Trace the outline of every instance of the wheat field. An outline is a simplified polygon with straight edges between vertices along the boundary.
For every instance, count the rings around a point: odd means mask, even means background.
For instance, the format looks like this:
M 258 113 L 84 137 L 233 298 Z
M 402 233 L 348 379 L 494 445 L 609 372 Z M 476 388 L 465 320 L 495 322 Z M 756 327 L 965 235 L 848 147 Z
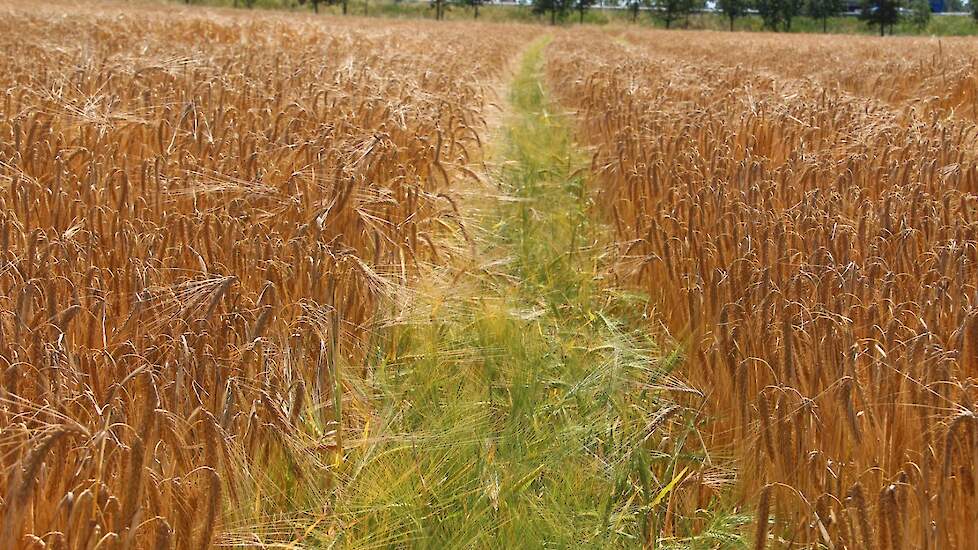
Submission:
M 152 3 L 0 0 L 0 548 L 196 550 L 210 548 L 543 548 L 969 550 L 978 536 L 978 43 L 968 40 L 651 31 L 623 25 L 601 28 L 402 21 Z
M 664 331 L 681 342 L 687 361 L 682 373 L 701 392 L 684 399 L 688 407 L 702 408 L 709 420 L 702 432 L 715 461 L 735 471 L 736 498 L 757 508 L 754 548 L 967 549 L 975 545 L 978 423 L 974 406 L 978 368 L 978 241 L 975 62 L 978 46 L 966 40 L 787 37 L 687 33 L 683 40 L 670 40 L 664 33 L 624 31 L 613 42 L 598 36 L 562 35 L 552 50 L 548 76 L 559 100 L 580 118 L 580 139 L 591 146 L 596 208 L 615 229 L 618 280 L 651 294 Z M 703 502 L 701 496 L 676 503 L 692 514 Z M 687 495 L 711 490 L 689 486 Z
M 435 236 L 460 223 L 451 190 L 477 156 L 491 86 L 523 39 L 505 27 L 473 39 L 463 27 L 351 23 L 284 16 L 144 7 L 128 12 L 113 6 L 10 3 L 0 8 L 0 360 L 0 454 L 6 467 L 0 481 L 3 547 L 196 549 L 235 542 L 250 523 L 294 506 L 295 487 L 314 479 L 317 492 L 329 489 L 330 465 L 342 457 L 346 432 L 361 433 L 363 399 L 355 390 L 365 343 L 380 300 L 393 299 L 422 263 L 443 261 Z

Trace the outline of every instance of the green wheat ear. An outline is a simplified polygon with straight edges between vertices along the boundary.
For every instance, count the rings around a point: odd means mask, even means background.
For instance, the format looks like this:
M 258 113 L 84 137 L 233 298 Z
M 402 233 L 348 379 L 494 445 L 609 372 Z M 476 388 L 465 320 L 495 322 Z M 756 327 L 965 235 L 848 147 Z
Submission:
M 344 469 L 348 479 L 335 492 L 337 522 L 328 529 L 343 535 L 323 538 L 335 547 L 486 548 L 640 548 L 655 539 L 670 496 L 683 490 L 682 481 L 700 468 L 704 457 L 689 444 L 659 445 L 663 431 L 689 442 L 695 426 L 655 388 L 671 366 L 635 314 L 635 304 L 647 304 L 647 297 L 603 287 L 608 230 L 589 219 L 586 183 L 588 159 L 574 144 L 568 120 L 549 104 L 541 75 L 549 37 L 531 44 L 511 82 L 508 111 L 491 147 L 489 179 L 503 200 L 485 199 L 470 204 L 478 263 L 461 274 L 439 271 L 414 295 L 409 316 L 426 322 L 405 322 L 390 329 L 395 352 L 375 356 L 398 359 L 374 365 L 373 393 L 387 405 L 374 425 L 372 446 L 351 456 Z M 688 533 L 674 533 L 674 547 L 742 547 L 742 522 L 730 519 L 717 504 L 702 518 L 689 518 Z M 694 524 L 710 526 L 704 531 L 694 530 Z

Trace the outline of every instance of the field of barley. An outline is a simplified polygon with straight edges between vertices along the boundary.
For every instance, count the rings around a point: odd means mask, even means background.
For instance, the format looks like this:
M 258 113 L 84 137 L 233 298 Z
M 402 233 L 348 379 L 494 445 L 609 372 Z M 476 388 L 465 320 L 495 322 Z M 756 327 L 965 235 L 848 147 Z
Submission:
M 978 45 L 972 40 L 747 34 L 384 20 L 145 3 L 0 0 L 0 548 L 70 550 L 252 548 L 611 548 L 968 550 L 978 541 Z

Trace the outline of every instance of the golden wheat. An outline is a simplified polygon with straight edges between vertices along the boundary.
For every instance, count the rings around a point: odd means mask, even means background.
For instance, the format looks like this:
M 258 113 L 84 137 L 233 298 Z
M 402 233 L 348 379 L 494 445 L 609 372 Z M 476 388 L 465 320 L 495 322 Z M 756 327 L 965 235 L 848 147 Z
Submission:
M 978 49 L 971 40 L 890 40 L 698 33 L 668 34 L 627 31 L 611 42 L 604 33 L 563 33 L 551 49 L 549 77 L 562 102 L 579 113 L 582 139 L 593 147 L 596 203 L 615 227 L 620 282 L 641 287 L 653 297 L 667 328 L 686 348 L 685 376 L 707 396 L 702 403 L 687 394 L 688 406 L 709 416 L 704 445 L 716 456 L 732 456 L 741 495 L 760 500 L 759 521 L 764 522 L 769 508 L 777 524 L 758 526 L 755 548 L 791 546 L 791 541 L 831 548 L 972 548 L 976 537 L 975 378 L 978 374 L 978 335 L 975 322 L 978 231 L 974 64 Z
M 343 459 L 345 431 L 362 432 L 364 398 L 358 388 L 364 337 L 381 303 L 408 283 L 419 263 L 442 259 L 453 251 L 436 249 L 432 236 L 457 222 L 451 184 L 476 158 L 490 86 L 524 40 L 522 34 L 504 26 L 476 36 L 466 27 L 362 22 L 170 8 L 7 2 L 0 9 L 0 262 L 0 443 L 3 547 L 201 549 L 216 543 L 291 541 L 299 527 L 283 528 L 276 517 L 305 504 L 301 495 L 329 491 L 331 467 Z

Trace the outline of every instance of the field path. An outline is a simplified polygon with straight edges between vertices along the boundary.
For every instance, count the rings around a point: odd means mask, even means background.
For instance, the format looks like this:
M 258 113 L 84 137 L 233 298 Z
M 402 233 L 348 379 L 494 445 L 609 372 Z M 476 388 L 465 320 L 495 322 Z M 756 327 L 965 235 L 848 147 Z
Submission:
M 369 385 L 382 409 L 358 448 L 341 469 L 334 505 L 336 520 L 321 534 L 331 547 L 494 548 L 642 547 L 656 534 L 656 509 L 685 473 L 667 465 L 668 479 L 651 479 L 649 460 L 677 463 L 674 456 L 656 450 L 659 437 L 648 437 L 668 410 L 651 389 L 665 368 L 652 345 L 622 319 L 643 314 L 645 302 L 601 288 L 601 229 L 588 220 L 585 181 L 587 159 L 576 150 L 563 118 L 549 112 L 540 76 L 547 39 L 529 47 L 511 87 L 505 122 L 489 157 L 493 181 L 467 213 L 475 260 L 469 265 L 433 272 L 389 330 L 390 352 L 376 360 Z

